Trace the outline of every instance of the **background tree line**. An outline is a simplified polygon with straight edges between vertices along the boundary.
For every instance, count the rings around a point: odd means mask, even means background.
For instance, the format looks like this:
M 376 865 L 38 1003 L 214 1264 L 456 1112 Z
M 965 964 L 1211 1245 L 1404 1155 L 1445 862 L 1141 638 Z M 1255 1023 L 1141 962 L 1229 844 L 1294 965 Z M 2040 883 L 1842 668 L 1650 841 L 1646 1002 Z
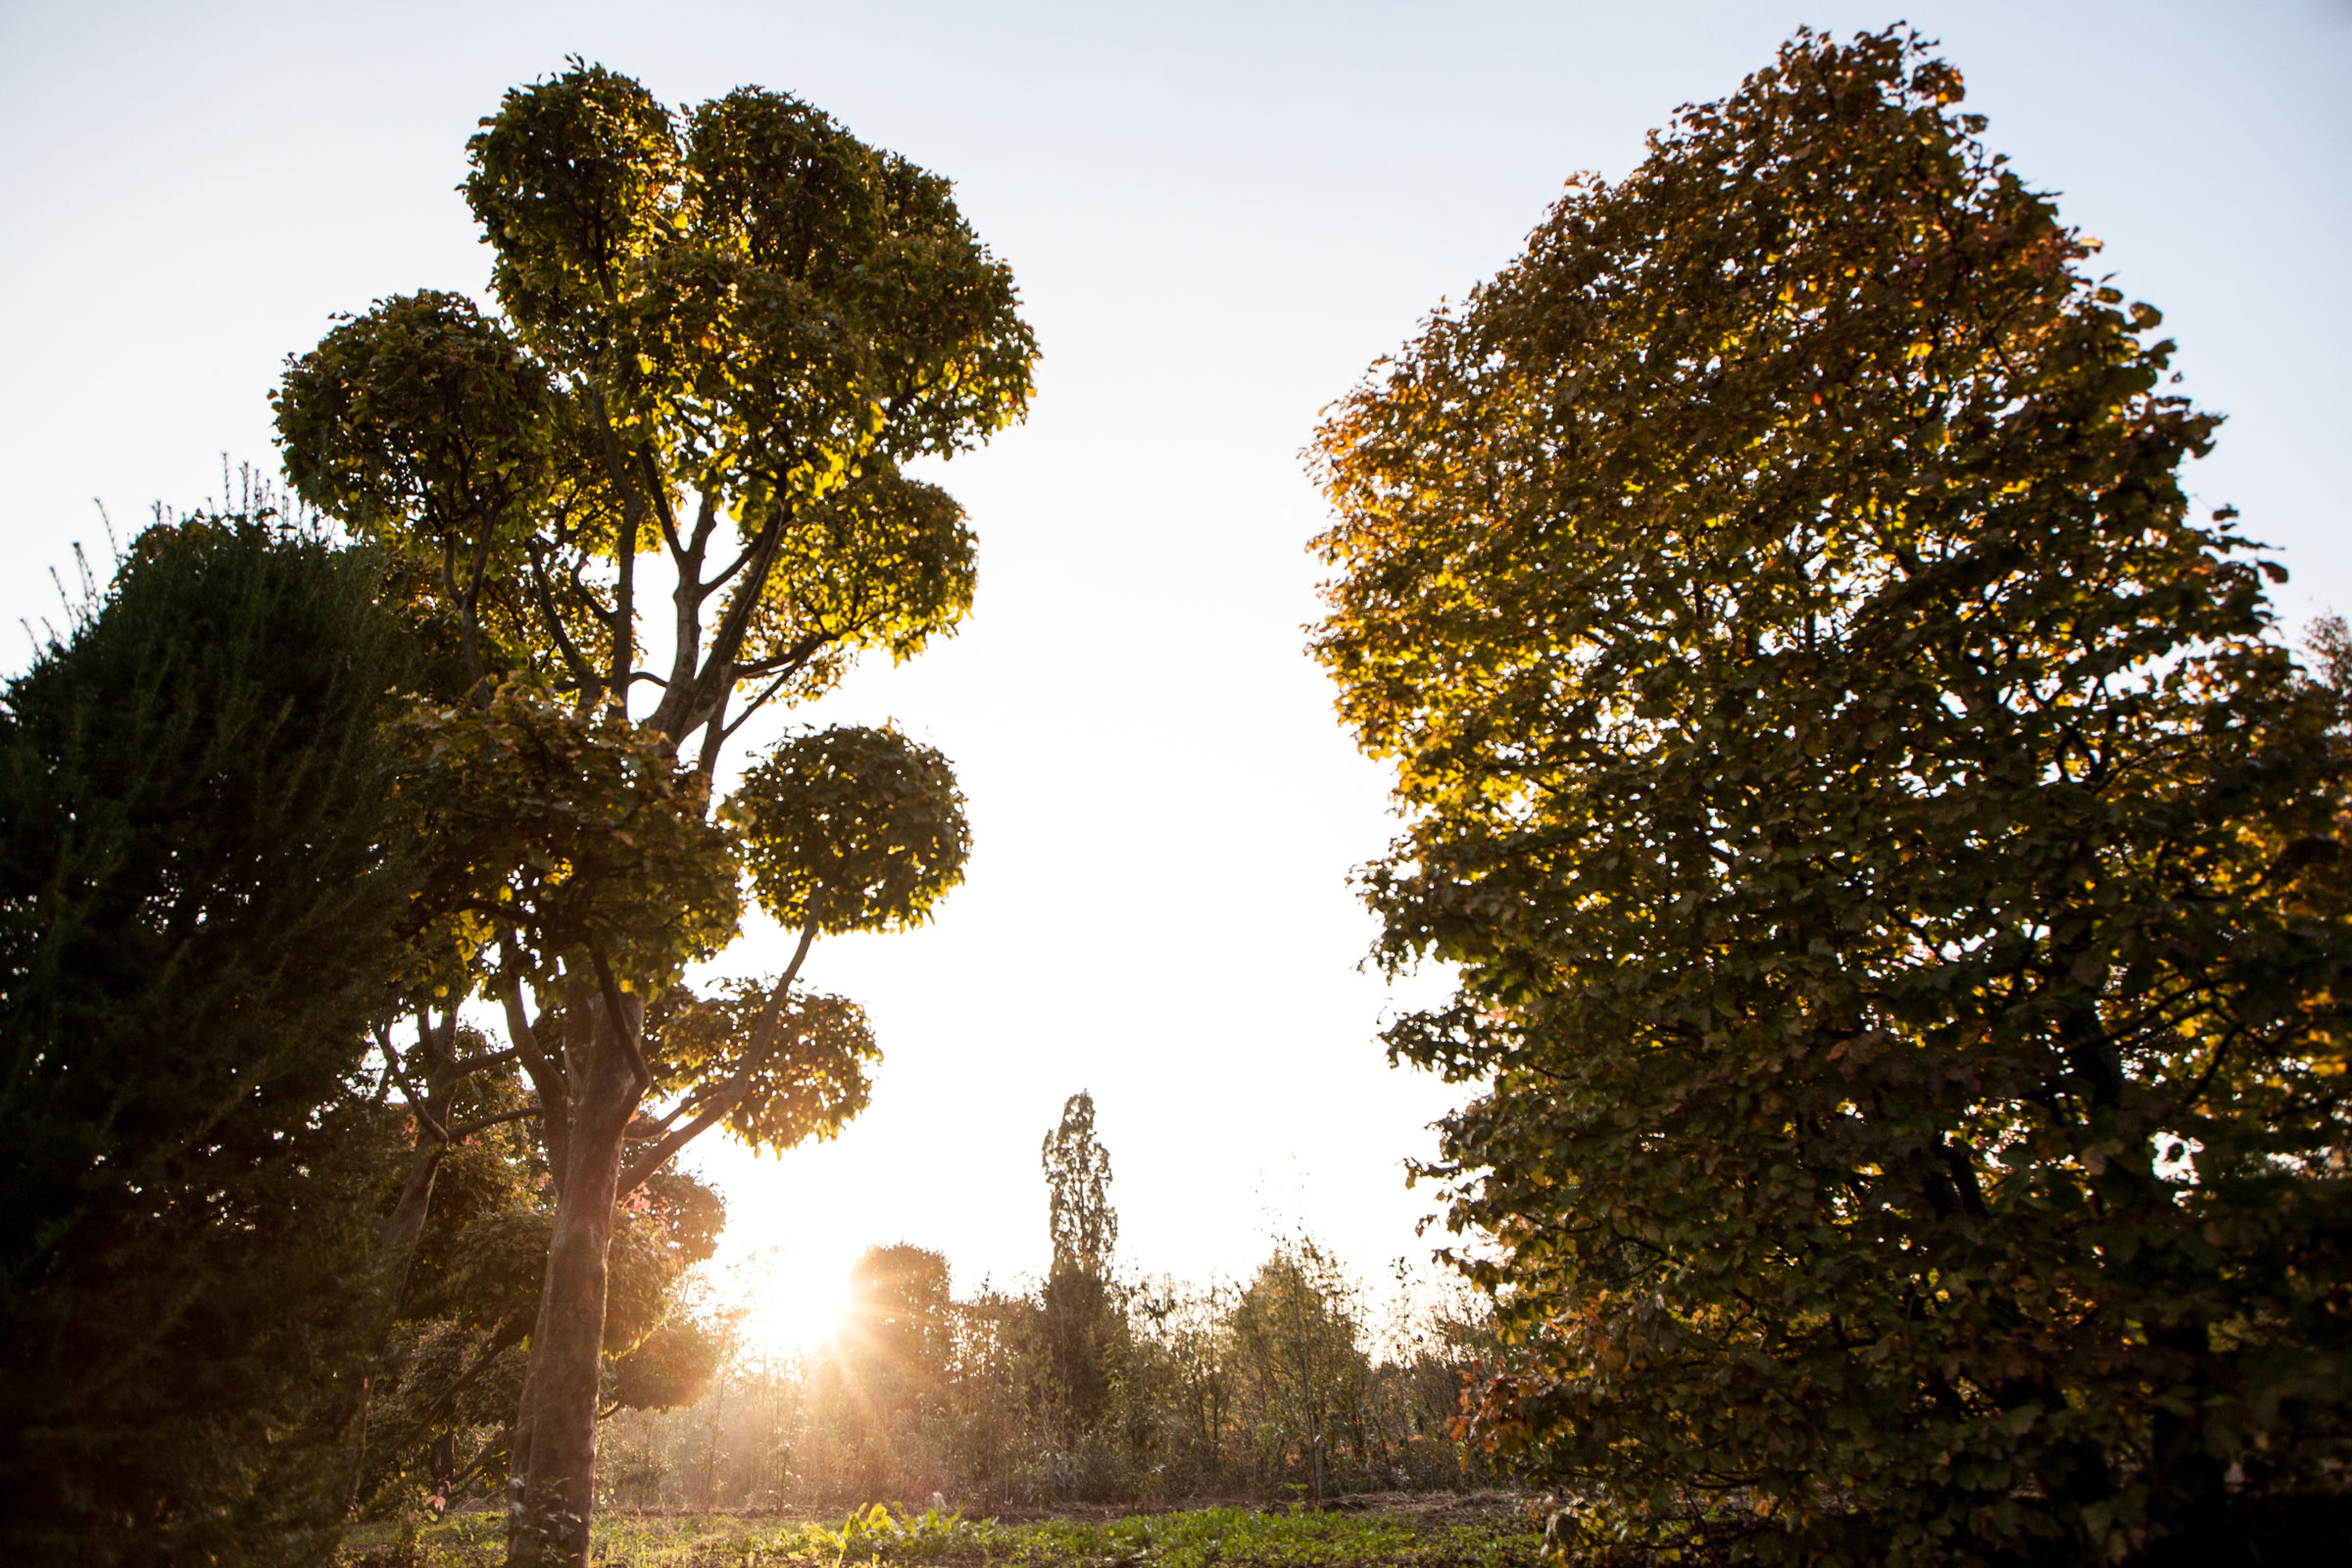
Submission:
M 1310 1238 L 1282 1242 L 1247 1281 L 1201 1289 L 1118 1274 L 1108 1155 L 1095 1136 L 1092 1097 L 1073 1096 L 1044 1151 L 1054 1259 L 1047 1279 L 1023 1294 L 982 1289 L 956 1298 L 944 1255 L 912 1245 L 872 1248 L 856 1266 L 846 1320 L 832 1343 L 802 1355 L 727 1354 L 701 1399 L 678 1408 L 616 1413 L 606 1431 L 606 1499 L 628 1506 L 692 1508 L 851 1504 L 881 1497 L 920 1501 L 935 1494 L 965 1507 L 1164 1501 L 1189 1497 L 1322 1498 L 1350 1493 L 1473 1488 L 1497 1479 L 1482 1449 L 1459 1433 L 1464 1394 L 1489 1341 L 1483 1312 L 1468 1300 L 1418 1304 L 1395 1319 L 1374 1322 L 1362 1287 Z

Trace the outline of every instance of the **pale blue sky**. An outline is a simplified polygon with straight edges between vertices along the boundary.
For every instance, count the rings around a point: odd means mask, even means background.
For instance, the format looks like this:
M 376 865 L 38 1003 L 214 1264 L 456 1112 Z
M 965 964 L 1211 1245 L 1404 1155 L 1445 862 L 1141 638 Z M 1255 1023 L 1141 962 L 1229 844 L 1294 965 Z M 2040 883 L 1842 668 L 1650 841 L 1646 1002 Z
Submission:
M 1268 1215 L 1317 1225 L 1364 1269 L 1416 1248 L 1397 1167 L 1447 1092 L 1386 1068 L 1371 1039 L 1387 998 L 1353 967 L 1371 934 L 1343 878 L 1386 840 L 1381 775 L 1336 730 L 1324 682 L 1299 654 L 1316 570 L 1301 551 L 1321 513 L 1296 459 L 1316 415 L 1435 305 L 1506 263 L 1571 171 L 1622 174 L 1678 103 L 1726 93 L 1801 21 L 1844 33 L 1899 13 L 1844 3 L 1456 5 L 410 4 L 0 6 L 0 136 L 10 151 L 0 249 L 0 626 L 51 606 L 45 571 L 97 532 L 93 494 L 126 526 L 156 498 L 183 506 L 218 491 L 220 453 L 272 465 L 265 398 L 284 354 L 315 343 L 331 313 L 423 285 L 479 290 L 487 268 L 459 196 L 464 139 L 504 90 L 580 53 L 634 74 L 674 105 L 755 81 L 809 97 L 859 133 L 953 177 L 978 232 L 1015 268 L 1046 353 L 1032 422 L 945 473 L 981 531 L 983 597 L 969 631 L 912 666 L 868 671 L 825 707 L 827 716 L 900 719 L 956 759 L 980 835 L 970 883 L 926 933 L 818 950 L 817 979 L 868 1001 L 890 1053 L 874 1109 L 839 1146 L 760 1166 L 722 1158 L 742 1242 L 791 1242 L 821 1272 L 869 1240 L 943 1247 L 965 1284 L 1041 1268 L 1047 1257 L 1036 1147 L 1067 1092 L 1091 1086 L 1113 1157 L 1127 1262 L 1195 1276 L 1243 1270 L 1263 1251 Z M 2281 608 L 2352 607 L 2343 492 L 2352 13 L 2343 0 L 2187 5 L 1971 3 L 1908 8 L 1964 73 L 1992 143 L 2095 236 L 2121 287 L 2165 309 L 2192 393 L 2231 419 L 2193 487 L 2235 504 L 2296 573 Z M 730 960 L 750 970 L 775 961 L 759 939 Z

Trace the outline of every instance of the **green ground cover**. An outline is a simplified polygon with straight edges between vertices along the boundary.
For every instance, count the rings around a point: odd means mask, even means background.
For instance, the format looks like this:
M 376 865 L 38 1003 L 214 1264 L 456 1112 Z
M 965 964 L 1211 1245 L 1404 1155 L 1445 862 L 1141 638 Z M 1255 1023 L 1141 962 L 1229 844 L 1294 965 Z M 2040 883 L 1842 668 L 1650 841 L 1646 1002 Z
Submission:
M 1525 1568 L 1541 1556 L 1541 1525 L 1530 1515 L 1493 1507 L 1483 1511 L 1328 1512 L 1221 1506 L 1100 1519 L 1054 1518 L 1015 1523 L 876 1506 L 836 1523 L 713 1515 L 669 1517 L 606 1515 L 596 1521 L 591 1562 L 612 1568 L 843 1568 L 862 1564 L 1005 1565 L 1011 1568 Z M 376 1527 L 355 1533 L 341 1557 L 341 1568 L 486 1568 L 504 1559 L 503 1517 L 489 1510 L 408 1528 Z

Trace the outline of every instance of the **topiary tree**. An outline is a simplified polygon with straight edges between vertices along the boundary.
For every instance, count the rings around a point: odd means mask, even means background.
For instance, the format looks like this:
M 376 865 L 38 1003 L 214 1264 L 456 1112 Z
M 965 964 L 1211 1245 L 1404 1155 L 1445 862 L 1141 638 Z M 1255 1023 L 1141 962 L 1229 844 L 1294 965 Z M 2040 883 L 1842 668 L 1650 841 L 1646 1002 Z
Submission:
M 1729 99 L 1685 111 L 1624 182 L 1575 181 L 1517 260 L 1332 411 L 1315 448 L 1338 517 L 1320 547 L 1336 570 L 1316 645 L 1363 746 L 1393 760 L 1409 830 L 1364 881 L 1391 965 L 1432 953 L 1461 966 L 1455 1001 L 1394 1026 L 1390 1053 L 1482 1088 L 1443 1128 L 1451 1223 L 1487 1239 L 1464 1265 L 1494 1293 L 1511 1359 L 1486 1393 L 1483 1431 L 1571 1496 L 1570 1536 L 1593 1549 L 1737 1514 L 1766 1560 L 2108 1560 L 2154 1542 L 2247 1532 L 2262 1500 L 2319 1483 L 2346 1456 L 2347 1178 L 2343 741 L 2273 632 L 2261 563 L 2228 519 L 2192 507 L 2178 470 L 2210 447 L 2216 420 L 2171 393 L 2158 315 L 2082 270 L 2094 248 L 1980 140 L 1956 72 L 1899 27 L 1841 44 L 1803 32 Z
M 839 998 L 792 992 L 817 935 L 899 928 L 919 921 L 960 878 L 969 841 L 960 796 L 943 757 L 889 730 L 833 729 L 788 740 L 749 774 L 714 821 L 704 817 L 701 776 L 676 765 L 657 735 L 611 712 L 583 717 L 508 684 L 476 708 L 414 707 L 398 727 L 412 760 L 400 788 L 447 878 L 420 896 L 446 945 L 477 947 L 485 984 L 503 1001 L 515 1063 L 528 1084 L 557 1197 L 540 1230 L 546 1256 L 509 1464 L 520 1490 L 512 1552 L 526 1562 L 584 1548 L 572 1481 L 592 1474 L 602 1352 L 613 1347 L 613 1281 L 632 1276 L 612 1258 L 625 1203 L 690 1141 L 723 1122 L 754 1148 L 782 1149 L 834 1132 L 868 1102 L 867 1067 L 879 1056 L 861 1009 Z M 738 869 L 769 911 L 799 924 L 799 943 L 783 974 L 771 983 L 737 982 L 705 999 L 674 983 L 684 961 L 717 952 L 736 933 Z M 525 994 L 561 999 L 533 1015 Z
M 970 449 L 1025 412 L 1035 349 L 1007 272 L 971 235 L 942 179 L 860 142 L 808 104 L 754 87 L 674 116 L 630 78 L 574 61 L 564 74 L 513 92 L 472 142 L 466 194 L 494 255 L 495 318 L 460 296 L 425 293 L 379 302 L 289 366 L 275 404 L 289 473 L 302 493 L 400 559 L 466 695 L 416 715 L 414 793 L 441 829 L 481 843 L 467 887 L 446 889 L 439 1004 L 483 987 L 504 1004 L 514 1054 L 534 1093 L 558 1193 L 545 1293 L 515 1433 L 510 1553 L 514 1562 L 579 1562 L 586 1553 L 605 1272 L 616 1202 L 688 1140 L 723 1120 L 758 1139 L 820 1132 L 863 1102 L 856 1019 L 786 996 L 813 935 L 916 920 L 961 872 L 961 802 L 937 755 L 871 731 L 793 742 L 715 823 L 709 789 L 726 741 L 765 705 L 820 693 L 865 649 L 905 659 L 956 626 L 972 599 L 973 543 L 956 502 L 901 466 Z M 747 1029 L 680 1028 L 693 1059 L 666 1060 L 643 1011 L 688 962 L 732 938 L 737 844 L 743 843 L 760 896 L 803 933 L 800 951 L 760 1010 L 701 1013 Z M 844 807 L 874 840 L 817 842 L 799 815 Z M 662 566 L 660 637 L 642 637 L 641 562 Z M 804 1043 L 833 1066 L 808 1081 L 773 1065 Z

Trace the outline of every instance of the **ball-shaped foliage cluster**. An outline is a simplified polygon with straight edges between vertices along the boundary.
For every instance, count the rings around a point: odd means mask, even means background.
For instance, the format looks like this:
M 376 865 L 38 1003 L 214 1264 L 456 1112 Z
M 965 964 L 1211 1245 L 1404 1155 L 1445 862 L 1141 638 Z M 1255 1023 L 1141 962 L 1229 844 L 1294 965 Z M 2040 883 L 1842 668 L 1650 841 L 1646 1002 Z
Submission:
M 289 472 L 302 495 L 380 543 L 440 546 L 512 548 L 511 537 L 549 484 L 546 419 L 555 398 L 545 369 L 525 356 L 504 327 L 461 295 L 429 290 L 384 300 L 335 327 L 311 354 L 290 361 L 272 403 Z
M 725 1118 L 730 1132 L 755 1151 L 781 1152 L 810 1140 L 831 1140 L 871 1102 L 870 1069 L 882 1055 L 862 1007 L 841 997 L 804 991 L 779 1000 L 765 981 L 736 979 L 702 997 L 685 985 L 672 985 L 647 1006 L 643 1046 L 655 1074 L 656 1094 L 692 1100 L 722 1093 L 742 1075 L 742 1091 Z
M 633 78 L 574 60 L 564 74 L 508 92 L 497 115 L 467 144 L 472 170 L 464 188 L 495 256 L 494 288 L 508 313 L 533 346 L 543 352 L 593 354 L 610 340 L 609 306 L 623 277 L 663 236 L 678 175 L 677 129 L 672 115 Z
M 790 928 L 811 925 L 822 934 L 897 929 L 918 923 L 960 878 L 971 846 L 963 800 L 945 756 L 891 729 L 841 726 L 787 739 L 750 771 L 724 809 L 741 836 L 744 858 L 762 906 Z
M 415 908 L 456 947 L 513 955 L 536 985 L 607 963 L 625 985 L 653 990 L 669 983 L 686 963 L 714 956 L 737 936 L 740 896 L 733 838 L 706 817 L 707 787 L 691 769 L 680 767 L 662 736 L 609 708 L 586 715 L 540 688 L 510 680 L 481 707 L 417 704 L 392 727 L 408 758 L 396 793 L 436 851 L 434 872 Z

